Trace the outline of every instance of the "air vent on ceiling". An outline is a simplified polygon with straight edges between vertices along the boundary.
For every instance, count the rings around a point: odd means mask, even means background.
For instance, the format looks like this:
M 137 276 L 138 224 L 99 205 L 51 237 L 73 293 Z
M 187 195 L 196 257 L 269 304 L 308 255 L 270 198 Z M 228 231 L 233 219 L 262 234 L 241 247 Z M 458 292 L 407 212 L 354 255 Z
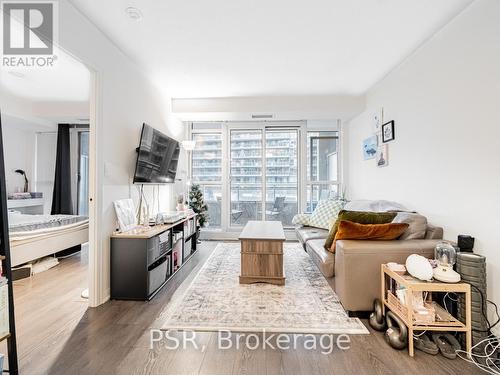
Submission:
M 273 117 L 273 115 L 271 114 L 253 114 L 252 117 L 252 119 L 272 119 Z

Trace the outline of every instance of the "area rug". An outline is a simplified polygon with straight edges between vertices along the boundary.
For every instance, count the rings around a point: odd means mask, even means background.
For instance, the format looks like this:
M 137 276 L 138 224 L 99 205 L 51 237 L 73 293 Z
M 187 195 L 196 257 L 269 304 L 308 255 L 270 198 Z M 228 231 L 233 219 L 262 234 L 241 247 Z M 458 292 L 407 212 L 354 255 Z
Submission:
M 220 243 L 185 292 L 173 297 L 171 302 L 162 313 L 163 320 L 162 329 L 167 330 L 217 331 L 228 330 L 239 332 L 265 332 L 326 334 L 365 334 L 370 333 L 358 318 L 349 318 L 331 287 L 298 243 L 284 243 L 284 262 L 286 281 L 284 287 L 263 283 L 239 285 L 240 263 L 240 243 Z

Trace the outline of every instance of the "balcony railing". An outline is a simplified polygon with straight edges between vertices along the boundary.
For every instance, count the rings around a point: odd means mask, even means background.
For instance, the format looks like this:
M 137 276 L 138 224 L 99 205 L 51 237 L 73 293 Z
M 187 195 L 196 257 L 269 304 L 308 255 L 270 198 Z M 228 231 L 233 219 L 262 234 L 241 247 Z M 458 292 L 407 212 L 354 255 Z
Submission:
M 243 226 L 250 220 L 262 220 L 262 206 L 260 201 L 242 201 L 240 202 L 232 202 L 231 206 L 230 221 L 230 226 Z M 268 201 L 266 204 L 266 220 L 281 221 L 284 227 L 292 227 L 292 219 L 297 212 L 298 207 L 297 202 L 285 202 L 283 208 L 278 210 L 273 210 L 274 201 Z M 207 202 L 209 218 L 207 229 L 216 229 L 221 227 L 221 219 L 222 215 L 221 208 L 221 200 L 208 200 Z

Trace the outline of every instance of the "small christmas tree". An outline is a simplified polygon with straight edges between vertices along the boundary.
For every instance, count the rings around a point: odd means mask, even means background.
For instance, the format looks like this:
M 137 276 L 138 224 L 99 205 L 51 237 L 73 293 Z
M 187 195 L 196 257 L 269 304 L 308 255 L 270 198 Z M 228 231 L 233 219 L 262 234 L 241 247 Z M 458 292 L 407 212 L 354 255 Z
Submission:
M 207 210 L 208 210 L 207 204 L 204 201 L 203 194 L 201 190 L 199 185 L 193 184 L 190 189 L 189 196 L 189 206 L 194 212 L 198 214 L 198 222 L 201 227 L 204 227 L 209 218 Z

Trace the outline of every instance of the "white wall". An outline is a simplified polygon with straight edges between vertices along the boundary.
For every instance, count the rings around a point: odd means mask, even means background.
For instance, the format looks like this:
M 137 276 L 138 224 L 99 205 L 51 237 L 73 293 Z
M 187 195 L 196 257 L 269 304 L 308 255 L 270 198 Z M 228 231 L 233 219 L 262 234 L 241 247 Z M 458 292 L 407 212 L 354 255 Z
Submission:
M 456 240 L 458 234 L 470 234 L 476 238 L 475 251 L 487 256 L 488 272 L 489 298 L 500 304 L 500 258 L 498 230 L 500 222 L 500 100 L 500 0 L 478 0 L 457 17 L 370 91 L 367 96 L 367 110 L 348 124 L 348 192 L 350 198 L 388 199 L 400 202 L 427 215 L 431 222 L 444 227 L 446 239 Z M 396 140 L 389 145 L 389 167 L 376 168 L 374 160 L 362 161 L 361 141 L 371 135 L 369 114 L 380 107 L 384 108 L 384 121 L 395 120 Z
M 322 120 L 336 118 L 348 120 L 363 111 L 365 107 L 365 95 L 324 95 L 322 96 L 273 96 L 251 97 L 238 97 L 178 99 L 172 99 L 173 112 L 185 121 L 251 121 L 253 114 L 273 114 L 272 120 L 286 121 L 307 119 L 312 120 Z
M 60 22 L 59 39 L 61 46 L 90 66 L 97 72 L 98 85 L 97 90 L 98 101 L 97 114 L 99 127 L 97 131 L 98 152 L 97 159 L 98 214 L 95 224 L 91 229 L 96 231 L 100 246 L 95 252 L 97 258 L 95 262 L 101 271 L 100 275 L 104 290 L 96 290 L 99 294 L 98 299 L 101 304 L 109 298 L 109 251 L 110 235 L 115 228 L 116 220 L 112 201 L 137 195 L 131 183 L 136 155 L 135 149 L 138 145 L 142 123 L 145 122 L 175 138 L 179 138 L 183 125 L 172 120 L 169 113 L 170 101 L 162 99 L 158 92 L 132 61 L 126 56 L 84 16 L 66 0 L 62 0 L 59 7 L 59 16 Z M 171 208 L 173 199 L 170 186 L 161 187 L 161 209 Z M 90 289 L 95 288 L 91 281 Z
M 14 172 L 17 168 L 25 171 L 30 185 L 30 190 L 33 186 L 34 178 L 34 165 L 35 157 L 34 153 L 35 147 L 35 131 L 16 126 L 16 123 L 10 122 L 10 118 L 6 117 L 2 124 L 6 178 L 6 187 L 8 193 L 19 191 L 23 191 L 24 185 L 24 177 Z

